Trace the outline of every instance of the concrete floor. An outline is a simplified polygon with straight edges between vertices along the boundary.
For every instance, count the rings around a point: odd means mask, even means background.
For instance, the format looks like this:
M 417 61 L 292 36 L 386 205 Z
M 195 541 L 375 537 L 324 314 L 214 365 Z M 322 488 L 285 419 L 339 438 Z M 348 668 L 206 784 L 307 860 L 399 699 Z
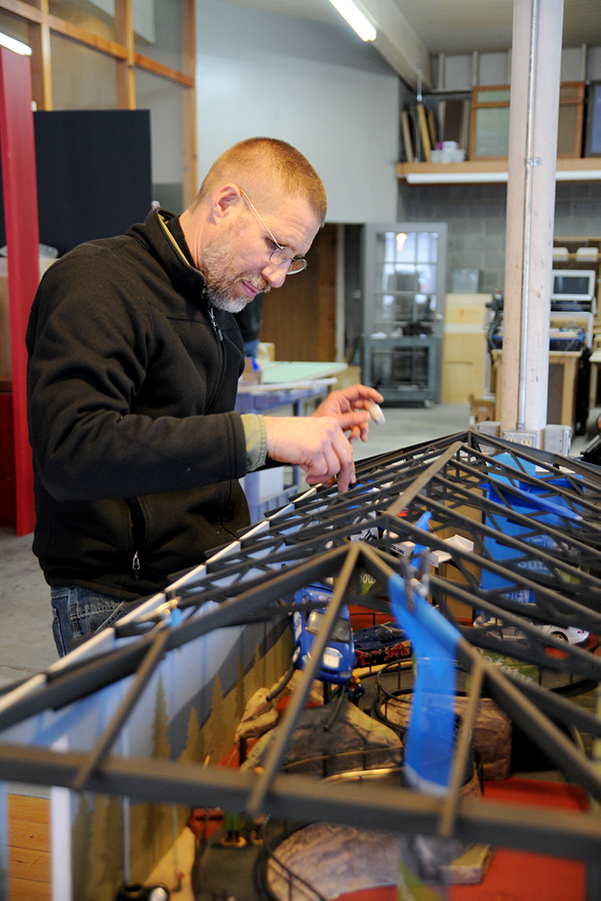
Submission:
M 0 687 L 22 679 L 45 669 L 58 658 L 51 630 L 50 590 L 46 583 L 31 549 L 32 535 L 16 537 L 12 528 L 0 527 L 0 608 L 2 612 L 2 627 L 0 631 Z
M 44 670 L 57 659 L 51 628 L 50 592 L 31 549 L 32 535 L 17 537 L 12 529 L 0 526 L 0 607 L 3 621 L 0 631 L 0 687 L 17 681 Z M 441 404 L 426 408 L 420 407 L 385 407 L 386 423 L 371 428 L 369 442 L 355 446 L 355 457 L 359 459 L 466 430 L 469 425 L 469 404 Z M 590 440 L 590 436 L 574 439 L 570 453 L 577 455 Z M 591 411 L 589 422 L 593 422 L 597 411 Z

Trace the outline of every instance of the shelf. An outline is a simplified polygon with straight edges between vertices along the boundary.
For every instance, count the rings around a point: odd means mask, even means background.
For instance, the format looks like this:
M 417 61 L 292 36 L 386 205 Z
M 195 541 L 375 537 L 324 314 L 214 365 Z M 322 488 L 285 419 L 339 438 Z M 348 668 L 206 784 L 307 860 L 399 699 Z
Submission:
M 397 178 L 411 184 L 473 183 L 477 182 L 492 183 L 500 183 L 507 182 L 507 159 L 501 160 L 482 160 L 457 163 L 397 163 Z M 594 181 L 601 180 L 601 157 L 589 158 L 557 159 L 556 181 Z

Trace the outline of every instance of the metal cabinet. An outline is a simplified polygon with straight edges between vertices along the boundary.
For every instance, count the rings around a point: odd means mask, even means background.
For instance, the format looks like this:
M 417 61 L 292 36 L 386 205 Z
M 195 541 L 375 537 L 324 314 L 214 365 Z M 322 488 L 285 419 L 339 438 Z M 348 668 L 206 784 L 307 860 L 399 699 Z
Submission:
M 378 388 L 386 400 L 399 402 L 428 401 L 440 402 L 443 323 L 446 282 L 447 223 L 414 223 L 371 224 L 364 227 L 363 268 L 363 308 L 364 312 L 361 360 L 363 381 Z

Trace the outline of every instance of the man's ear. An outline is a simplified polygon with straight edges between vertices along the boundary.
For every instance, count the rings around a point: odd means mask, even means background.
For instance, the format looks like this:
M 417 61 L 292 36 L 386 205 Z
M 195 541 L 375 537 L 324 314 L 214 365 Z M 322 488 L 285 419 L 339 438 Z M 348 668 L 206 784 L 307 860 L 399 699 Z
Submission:
M 242 197 L 239 188 L 234 184 L 226 184 L 219 189 L 214 196 L 213 203 L 213 211 L 216 218 L 223 218 L 235 211 L 242 202 Z

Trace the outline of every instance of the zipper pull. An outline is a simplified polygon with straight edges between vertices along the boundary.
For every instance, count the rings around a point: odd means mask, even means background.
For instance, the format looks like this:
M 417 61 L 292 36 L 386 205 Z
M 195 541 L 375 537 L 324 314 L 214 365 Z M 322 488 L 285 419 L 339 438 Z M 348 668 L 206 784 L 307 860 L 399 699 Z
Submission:
M 223 339 L 222 333 L 220 328 L 216 321 L 212 305 L 209 305 L 208 308 L 209 315 L 214 329 L 220 341 L 224 340 Z
M 139 555 L 136 550 L 132 559 L 132 568 L 135 574 L 136 583 L 139 579 L 140 563 Z

